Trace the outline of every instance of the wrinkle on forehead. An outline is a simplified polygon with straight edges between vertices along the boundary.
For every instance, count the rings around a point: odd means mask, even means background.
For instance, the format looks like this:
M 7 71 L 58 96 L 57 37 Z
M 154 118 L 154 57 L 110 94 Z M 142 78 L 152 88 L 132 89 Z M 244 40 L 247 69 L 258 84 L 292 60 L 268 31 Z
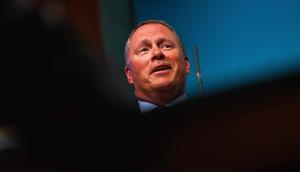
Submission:
M 131 40 L 133 39 L 137 39 L 134 37 L 140 36 L 138 37 L 143 37 L 144 34 L 149 34 L 151 36 L 156 36 L 158 32 L 160 34 L 165 34 L 169 36 L 171 36 L 175 38 L 176 38 L 175 34 L 167 27 L 161 24 L 157 24 L 155 23 L 153 24 L 148 24 L 144 25 L 137 29 L 133 35 L 132 34 Z
M 154 39 L 155 44 L 159 45 L 165 42 L 173 42 L 172 40 L 162 37 L 157 38 L 155 41 Z M 149 45 L 149 47 L 152 43 L 153 42 L 149 39 L 146 38 L 142 40 L 138 43 L 137 47 L 138 47 L 142 45 L 147 45 L 145 46 Z
M 149 24 L 142 26 L 135 31 L 128 43 L 130 44 L 130 48 L 132 48 L 132 44 L 133 42 L 138 44 L 139 45 L 144 44 L 148 44 L 148 43 L 153 41 L 158 44 L 165 41 L 173 42 L 177 44 L 179 44 L 179 42 L 178 42 L 175 34 L 167 27 L 163 25 L 159 24 Z

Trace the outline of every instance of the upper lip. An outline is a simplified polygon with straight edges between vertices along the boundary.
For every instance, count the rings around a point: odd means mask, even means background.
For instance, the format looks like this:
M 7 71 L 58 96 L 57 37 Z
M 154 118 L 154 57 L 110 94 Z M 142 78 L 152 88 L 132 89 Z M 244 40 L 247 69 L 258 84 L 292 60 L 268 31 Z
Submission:
M 158 65 L 154 67 L 153 68 L 151 71 L 151 73 L 153 73 L 160 70 L 170 69 L 172 67 L 168 64 L 161 64 L 159 65 Z

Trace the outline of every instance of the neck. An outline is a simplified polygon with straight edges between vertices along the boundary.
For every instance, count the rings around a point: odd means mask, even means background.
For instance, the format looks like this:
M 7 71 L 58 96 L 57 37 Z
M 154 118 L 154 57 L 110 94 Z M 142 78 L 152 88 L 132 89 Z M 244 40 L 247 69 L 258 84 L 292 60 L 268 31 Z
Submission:
M 146 94 L 141 94 L 141 95 L 136 92 L 135 93 L 136 97 L 141 100 L 153 103 L 154 104 L 159 106 L 163 106 L 167 104 L 178 97 L 183 95 L 186 92 L 183 90 L 181 91 L 172 92 L 170 91 L 161 91 L 149 92 L 151 93 L 144 95 Z

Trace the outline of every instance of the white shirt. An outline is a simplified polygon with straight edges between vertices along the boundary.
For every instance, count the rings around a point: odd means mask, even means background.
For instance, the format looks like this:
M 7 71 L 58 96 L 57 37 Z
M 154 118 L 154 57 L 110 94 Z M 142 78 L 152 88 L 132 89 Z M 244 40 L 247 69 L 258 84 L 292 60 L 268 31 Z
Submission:
M 158 107 L 158 106 L 152 103 L 140 100 L 138 100 L 138 102 L 139 108 L 142 113 L 146 113 L 149 112 Z M 166 103 L 165 107 L 170 107 L 180 103 L 186 101 L 187 97 L 186 94 L 181 95 L 183 96 L 178 97 L 167 104 Z

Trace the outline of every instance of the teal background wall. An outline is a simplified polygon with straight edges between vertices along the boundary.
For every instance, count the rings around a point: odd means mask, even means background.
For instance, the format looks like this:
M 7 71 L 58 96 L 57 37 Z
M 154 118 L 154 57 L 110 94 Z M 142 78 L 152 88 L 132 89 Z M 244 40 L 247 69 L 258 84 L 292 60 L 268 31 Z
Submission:
M 113 81 L 113 85 L 116 86 L 115 92 L 118 97 L 113 97 L 113 99 L 120 100 L 123 105 L 135 107 L 136 105 L 136 99 L 132 87 L 128 83 L 124 71 L 124 47 L 131 30 L 133 26 L 132 7 L 131 1 L 127 0 L 99 0 L 99 11 L 101 31 L 102 31 L 101 35 L 103 44 L 104 52 L 106 58 L 110 69 L 107 77 L 111 77 Z
M 191 97 L 198 96 L 200 93 L 195 74 L 194 55 L 192 46 L 197 45 L 199 49 L 200 66 L 202 71 L 205 93 L 207 95 L 226 90 L 251 84 L 278 77 L 296 71 L 300 66 L 300 1 L 294 0 L 213 0 L 206 1 L 188 0 L 183 1 L 179 0 L 167 0 L 163 1 L 157 0 L 133 0 L 134 23 L 136 24 L 142 20 L 149 19 L 160 19 L 164 20 L 174 27 L 183 40 L 186 50 L 191 62 L 192 72 L 188 77 L 187 90 L 187 94 Z

